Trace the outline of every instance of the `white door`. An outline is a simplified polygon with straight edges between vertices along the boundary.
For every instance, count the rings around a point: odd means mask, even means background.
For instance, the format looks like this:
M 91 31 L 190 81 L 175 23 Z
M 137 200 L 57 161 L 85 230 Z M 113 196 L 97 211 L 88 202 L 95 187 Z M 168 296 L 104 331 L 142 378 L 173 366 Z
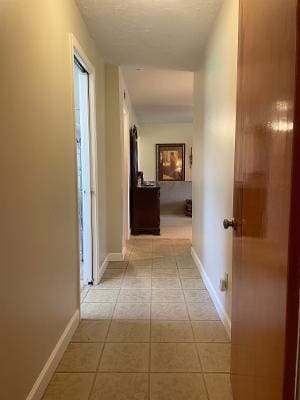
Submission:
M 89 78 L 88 73 L 81 65 L 76 58 L 74 63 L 75 95 L 76 132 L 77 150 L 77 167 L 78 189 L 78 202 L 79 216 L 80 238 L 80 248 L 81 268 L 80 273 L 81 283 L 87 284 L 93 281 L 92 264 L 92 226 L 91 203 L 90 168 L 90 138 L 89 115 Z

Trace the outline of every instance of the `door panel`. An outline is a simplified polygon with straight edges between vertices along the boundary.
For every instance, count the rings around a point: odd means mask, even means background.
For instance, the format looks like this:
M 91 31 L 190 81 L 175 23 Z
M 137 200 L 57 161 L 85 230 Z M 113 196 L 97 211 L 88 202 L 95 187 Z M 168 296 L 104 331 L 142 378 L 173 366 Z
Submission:
M 283 396 L 285 332 L 287 296 L 288 255 L 293 127 L 294 117 L 294 97 L 296 50 L 296 0 L 275 0 L 271 1 L 251 0 L 240 0 L 240 17 L 236 153 L 235 165 L 234 216 L 238 223 L 238 228 L 234 234 L 233 261 L 232 357 L 232 386 L 235 400 L 282 400 Z
M 92 205 L 91 194 L 90 171 L 90 136 L 89 113 L 90 108 L 89 101 L 89 77 L 87 71 L 86 72 L 77 60 L 74 64 L 75 104 L 76 128 L 77 152 L 77 168 L 78 190 L 78 204 L 80 233 L 80 247 L 81 265 L 80 278 L 83 283 L 87 284 L 93 280 L 92 265 L 93 261 L 92 244 Z

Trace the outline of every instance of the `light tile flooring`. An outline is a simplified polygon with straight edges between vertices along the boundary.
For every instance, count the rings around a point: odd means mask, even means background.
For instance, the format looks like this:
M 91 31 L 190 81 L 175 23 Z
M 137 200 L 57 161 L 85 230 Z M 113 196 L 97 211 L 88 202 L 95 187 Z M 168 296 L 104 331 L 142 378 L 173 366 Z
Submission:
M 82 292 L 82 320 L 53 377 L 44 395 L 44 400 L 232 400 L 229 372 L 230 356 L 230 343 L 227 335 L 190 255 L 190 240 L 135 239 L 128 242 L 125 262 L 111 262 L 103 276 L 100 285 L 89 288 Z
M 151 238 L 160 240 L 161 239 L 187 239 L 192 240 L 192 218 L 184 215 L 164 214 L 160 214 L 160 236 L 147 235 L 143 235 L 142 240 L 146 238 Z

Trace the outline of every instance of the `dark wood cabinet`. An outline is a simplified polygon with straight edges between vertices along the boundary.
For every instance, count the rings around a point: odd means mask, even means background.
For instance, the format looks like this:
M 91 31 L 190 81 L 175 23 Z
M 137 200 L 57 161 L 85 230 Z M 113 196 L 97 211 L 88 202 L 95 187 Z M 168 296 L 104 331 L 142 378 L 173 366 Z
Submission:
M 143 182 L 143 173 L 138 171 L 138 157 L 137 134 L 137 130 L 135 126 L 130 131 L 130 210 L 131 232 L 132 235 L 146 234 L 160 235 L 160 186 L 155 182 Z
M 160 188 L 158 184 L 155 184 L 155 186 L 147 186 L 135 187 L 133 190 L 133 194 L 132 198 L 133 204 L 133 213 L 132 218 L 131 233 L 134 235 L 143 234 L 147 234 L 160 235 Z

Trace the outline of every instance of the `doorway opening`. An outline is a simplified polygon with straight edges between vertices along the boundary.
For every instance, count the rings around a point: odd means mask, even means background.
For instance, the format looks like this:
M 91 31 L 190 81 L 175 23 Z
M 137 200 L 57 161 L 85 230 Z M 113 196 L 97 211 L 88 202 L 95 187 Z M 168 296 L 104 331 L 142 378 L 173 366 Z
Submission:
M 130 126 L 129 130 L 124 120 L 124 135 L 128 140 L 128 131 L 130 140 L 130 181 L 131 193 L 130 210 L 131 234 L 134 239 L 184 239 L 192 241 L 192 205 L 193 109 L 194 73 L 190 71 L 181 71 L 155 68 L 147 66 L 123 65 L 121 69 L 126 89 L 126 102 L 128 106 Z M 127 191 L 122 197 L 126 208 L 123 214 L 127 213 Z M 124 145 L 124 157 L 126 161 L 128 152 Z M 126 230 L 124 237 L 128 238 Z
M 98 208 L 97 199 L 97 149 L 96 134 L 95 111 L 95 90 L 94 69 L 92 65 L 73 36 L 72 37 L 73 76 L 74 80 L 74 109 L 76 148 L 77 181 L 78 211 L 78 229 L 80 266 L 79 270 L 80 276 L 80 287 L 81 291 L 88 285 L 99 282 L 98 241 L 98 217 L 97 212 Z
M 74 73 L 75 95 L 76 136 L 77 172 L 78 203 L 79 221 L 80 265 L 80 280 L 82 285 L 91 283 L 93 281 L 92 264 L 92 241 L 91 218 L 91 198 L 90 175 L 90 161 L 89 150 L 90 146 L 89 139 L 89 100 L 88 96 L 89 90 L 89 84 L 88 73 L 77 58 L 78 57 L 74 57 Z

